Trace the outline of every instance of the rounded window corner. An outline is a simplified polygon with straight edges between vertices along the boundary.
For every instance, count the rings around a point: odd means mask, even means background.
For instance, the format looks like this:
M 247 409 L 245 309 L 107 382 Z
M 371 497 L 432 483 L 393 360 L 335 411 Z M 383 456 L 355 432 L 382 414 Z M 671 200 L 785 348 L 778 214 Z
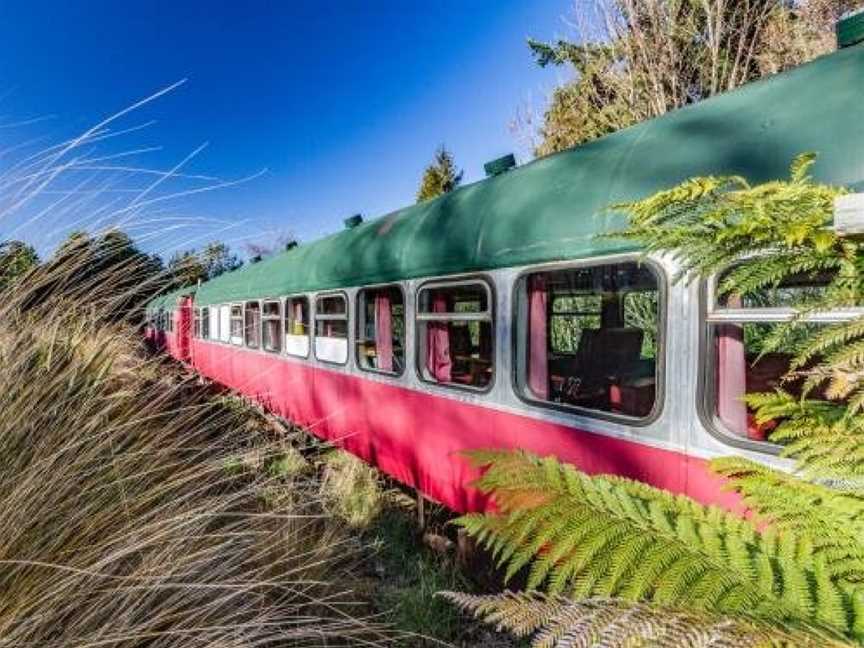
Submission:
M 472 273 L 457 276 L 432 278 L 423 281 L 416 287 L 414 297 L 414 329 L 415 351 L 413 363 L 415 375 L 421 383 L 456 393 L 479 395 L 489 394 L 496 387 L 499 370 L 497 366 L 498 330 L 496 300 L 497 296 L 494 278 L 485 273 Z M 490 342 L 482 343 L 478 337 L 478 353 L 489 359 L 479 357 L 474 360 L 485 362 L 489 370 L 488 379 L 481 385 L 472 385 L 465 375 L 456 380 L 440 380 L 427 374 L 428 368 L 428 348 L 425 340 L 428 333 L 427 325 L 437 322 L 449 325 L 454 322 L 478 322 L 477 336 L 483 335 L 482 324 L 488 324 L 486 336 Z M 485 297 L 486 309 L 482 311 L 482 298 L 478 306 L 478 310 L 461 312 L 447 308 L 437 311 L 434 306 L 426 311 L 421 306 L 423 297 L 431 290 L 454 291 L 471 286 L 481 286 Z M 441 318 L 435 317 L 440 312 Z
M 668 349 L 668 311 L 670 290 L 668 273 L 660 261 L 635 254 L 624 254 L 598 258 L 545 264 L 522 269 L 513 280 L 511 299 L 511 318 L 513 333 L 511 341 L 511 386 L 515 395 L 521 402 L 540 410 L 544 409 L 570 415 L 618 423 L 633 427 L 646 427 L 656 422 L 664 414 L 666 395 L 666 372 Z M 613 267 L 633 263 L 638 269 L 645 268 L 652 279 L 656 295 L 656 328 L 653 337 L 654 350 L 652 355 L 643 359 L 653 370 L 653 376 L 646 373 L 643 377 L 654 381 L 644 387 L 653 389 L 653 398 L 649 409 L 643 414 L 630 414 L 608 409 L 581 406 L 577 404 L 542 398 L 530 387 L 528 378 L 529 368 L 528 354 L 530 321 L 528 285 L 531 276 L 547 276 L 572 271 Z M 595 330 L 603 330 L 602 321 L 605 317 L 602 312 L 603 291 L 584 290 L 584 296 L 594 295 L 601 301 L 597 315 L 601 323 Z M 624 304 L 628 291 L 623 289 L 619 294 L 619 326 L 625 323 Z M 552 317 L 578 315 L 556 311 L 550 303 L 545 309 L 547 326 Z M 606 388 L 621 390 L 622 386 L 616 382 L 609 382 Z M 550 355 L 554 352 L 547 346 Z

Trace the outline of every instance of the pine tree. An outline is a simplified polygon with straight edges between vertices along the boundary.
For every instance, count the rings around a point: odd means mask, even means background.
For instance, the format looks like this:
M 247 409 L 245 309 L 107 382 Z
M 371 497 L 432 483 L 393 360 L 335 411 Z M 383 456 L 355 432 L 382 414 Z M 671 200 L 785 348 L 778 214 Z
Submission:
M 39 264 L 39 257 L 33 247 L 21 241 L 9 240 L 0 243 L 0 291 L 14 281 L 25 275 Z
M 212 241 L 204 246 L 199 255 L 203 265 L 206 279 L 212 279 L 226 272 L 230 272 L 237 269 L 243 265 L 243 263 L 236 254 L 234 254 L 226 243 L 218 241 Z
M 207 279 L 207 270 L 198 253 L 193 250 L 174 253 L 168 263 L 168 270 L 172 277 L 173 284 L 177 287 L 194 286 Z
M 453 155 L 442 145 L 436 152 L 433 162 L 426 169 L 423 174 L 420 187 L 417 194 L 417 203 L 422 202 L 451 191 L 461 183 L 463 175 L 461 170 L 457 171 Z

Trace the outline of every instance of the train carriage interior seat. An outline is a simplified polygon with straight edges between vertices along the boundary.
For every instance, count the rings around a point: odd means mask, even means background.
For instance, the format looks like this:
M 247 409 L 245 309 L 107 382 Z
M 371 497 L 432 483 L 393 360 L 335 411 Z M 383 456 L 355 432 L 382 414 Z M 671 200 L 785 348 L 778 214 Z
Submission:
M 641 358 L 641 353 L 645 333 L 641 328 L 622 327 L 616 328 L 586 329 L 582 331 L 575 355 L 561 356 L 550 359 L 550 375 L 553 379 L 552 391 L 557 393 L 556 399 L 566 403 L 583 407 L 638 416 L 647 416 L 654 401 L 654 360 Z

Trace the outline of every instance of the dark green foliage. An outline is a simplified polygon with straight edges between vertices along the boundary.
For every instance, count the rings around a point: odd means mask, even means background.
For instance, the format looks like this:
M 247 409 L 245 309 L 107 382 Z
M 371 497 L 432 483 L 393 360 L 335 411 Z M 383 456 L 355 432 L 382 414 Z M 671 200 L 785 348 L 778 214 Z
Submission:
M 212 279 L 226 272 L 230 272 L 241 267 L 242 263 L 236 254 L 232 252 L 227 244 L 217 241 L 212 241 L 204 246 L 199 255 L 203 264 L 205 273 L 207 279 Z
M 93 236 L 85 232 L 72 232 L 53 254 L 28 277 L 27 295 L 22 307 L 32 308 L 54 304 L 61 299 L 87 304 L 112 321 L 138 322 L 143 314 L 143 305 L 164 289 L 166 280 L 162 261 L 158 256 L 145 254 L 125 232 L 114 229 Z
M 9 240 L 0 243 L 0 291 L 11 283 L 19 279 L 35 268 L 39 262 L 38 255 L 33 247 L 21 241 Z
M 457 170 L 453 156 L 443 145 L 436 151 L 433 162 L 425 169 L 417 195 L 417 202 L 425 201 L 453 190 L 461 183 L 463 175 L 462 170 Z
M 172 255 L 168 262 L 167 266 L 172 278 L 172 284 L 177 287 L 194 286 L 201 282 L 206 280 L 206 271 L 204 265 L 198 255 L 193 249 L 188 251 L 178 252 Z
M 242 261 L 232 252 L 227 244 L 216 241 L 207 244 L 199 251 L 191 250 L 175 253 L 169 261 L 168 268 L 171 278 L 172 287 L 194 286 L 201 282 L 215 278 L 224 273 L 239 269 L 242 265 Z

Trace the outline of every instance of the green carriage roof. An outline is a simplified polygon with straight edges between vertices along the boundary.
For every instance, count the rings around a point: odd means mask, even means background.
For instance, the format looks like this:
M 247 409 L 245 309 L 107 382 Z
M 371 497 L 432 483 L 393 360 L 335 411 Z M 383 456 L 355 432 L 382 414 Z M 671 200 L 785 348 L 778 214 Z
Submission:
M 757 182 L 786 176 L 790 161 L 800 152 L 813 151 L 820 155 L 813 173 L 821 181 L 864 189 L 864 44 L 844 49 L 802 66 L 574 148 L 539 159 L 504 174 L 463 187 L 431 201 L 412 206 L 219 277 L 200 286 L 195 301 L 202 305 L 305 291 L 375 284 L 411 278 L 452 274 L 583 257 L 632 249 L 629 243 L 595 236 L 621 227 L 621 218 L 604 211 L 613 202 L 640 198 L 694 176 L 709 174 L 739 174 Z
M 170 310 L 174 310 L 178 303 L 181 297 L 196 293 L 194 288 L 186 287 L 173 290 L 173 291 L 159 295 L 148 302 L 147 307 L 147 311 Z

